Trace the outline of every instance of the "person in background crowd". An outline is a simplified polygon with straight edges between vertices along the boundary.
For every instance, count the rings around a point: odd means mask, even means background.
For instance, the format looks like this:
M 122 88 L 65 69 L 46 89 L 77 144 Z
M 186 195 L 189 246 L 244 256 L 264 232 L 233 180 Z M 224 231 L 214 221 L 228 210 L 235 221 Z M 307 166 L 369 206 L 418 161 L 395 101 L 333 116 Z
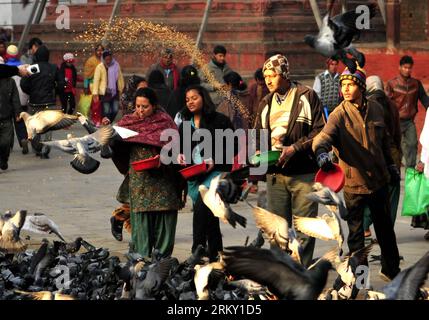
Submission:
M 267 95 L 269 94 L 269 91 L 265 83 L 264 76 L 263 78 L 262 68 L 258 68 L 255 72 L 254 74 L 254 78 L 255 82 L 249 88 L 250 102 L 250 106 L 251 116 L 256 115 L 257 109 L 261 100 Z
M 13 120 L 20 121 L 24 121 L 19 116 L 22 111 L 17 87 L 15 81 L 11 77 L 7 78 L 0 78 L 0 169 L 4 171 L 8 169 L 8 162 L 13 138 L 14 140 L 13 127 Z
M 130 113 L 134 111 L 134 106 L 135 94 L 138 89 L 148 87 L 148 83 L 146 79 L 144 77 L 136 75 L 132 75 L 128 80 L 127 84 L 124 91 L 121 96 L 120 103 L 120 107 L 123 115 Z
M 174 101 L 173 93 L 165 83 L 165 81 L 163 73 L 157 69 L 155 69 L 149 74 L 148 81 L 148 86 L 154 90 L 158 98 L 158 103 L 160 107 L 162 107 L 174 120 L 175 114 L 175 108 L 170 108 L 170 106 Z
M 225 47 L 221 45 L 214 46 L 212 58 L 207 65 L 208 71 L 214 76 L 214 80 L 217 81 L 217 84 L 210 83 L 208 79 L 204 75 L 202 71 L 200 70 L 199 76 L 202 81 L 202 85 L 209 93 L 212 100 L 216 107 L 219 105 L 222 100 L 222 96 L 217 92 L 220 90 L 226 90 L 225 83 L 223 79 L 224 76 L 232 71 L 232 70 L 226 62 L 226 57 L 227 51 Z
M 63 57 L 63 61 L 60 67 L 60 75 L 64 80 L 65 84 L 65 88 L 60 88 L 59 93 L 60 98 L 63 112 L 69 114 L 73 114 L 75 110 L 76 103 L 75 99 L 76 91 L 76 85 L 77 81 L 82 79 L 78 78 L 76 69 L 74 65 L 74 55 L 71 53 L 66 53 Z
M 103 117 L 107 117 L 111 124 L 113 122 L 119 110 L 119 99 L 124 88 L 124 80 L 119 63 L 113 58 L 113 53 L 109 50 L 105 50 L 103 53 L 103 62 L 98 65 L 95 70 L 94 76 L 93 89 L 92 93 L 94 102 L 101 101 L 103 106 Z
M 405 161 L 406 168 L 410 167 L 414 168 L 416 164 L 417 150 L 417 145 L 418 145 L 416 128 L 414 120 L 418 110 L 418 101 L 420 101 L 427 110 L 429 103 L 429 98 L 426 93 L 420 80 L 411 77 L 411 75 L 414 64 L 413 58 L 410 56 L 404 56 L 400 59 L 399 76 L 387 82 L 386 89 L 386 93 L 389 98 L 395 102 L 399 112 L 401 132 L 402 134 L 402 151 Z
M 96 67 L 101 63 L 102 54 L 104 50 L 104 48 L 101 44 L 97 44 L 94 49 L 94 54 L 85 62 L 83 71 L 84 73 L 84 93 L 87 95 L 92 94 L 93 89 L 92 89 L 95 71 Z M 102 112 L 100 105 L 100 103 L 92 101 L 90 109 L 91 111 L 91 119 L 95 124 L 99 126 L 101 124 Z
M 366 78 L 366 94 L 368 100 L 374 99 L 377 102 L 383 107 L 384 113 L 384 121 L 386 125 L 387 135 L 389 136 L 390 150 L 392 158 L 397 168 L 401 167 L 402 152 L 401 149 L 401 134 L 399 118 L 399 113 L 394 102 L 385 95 L 383 83 L 380 77 L 374 75 Z M 399 201 L 400 193 L 400 180 L 389 181 L 388 188 L 392 223 L 395 223 Z M 364 213 L 364 223 L 365 237 L 371 237 L 371 232 L 369 228 L 372 223 L 370 211 L 368 207 L 366 207 Z
M 181 75 L 180 79 L 179 86 L 173 93 L 175 101 L 175 103 L 170 104 L 171 112 L 176 113 L 174 118 L 177 125 L 180 126 L 181 120 L 181 112 L 186 106 L 186 99 L 185 97 L 187 88 L 192 85 L 201 85 L 201 80 L 199 77 L 197 69 L 192 65 L 186 65 L 181 71 Z
M 421 144 L 422 148 L 420 157 L 420 161 L 417 164 L 415 169 L 420 172 L 421 172 L 425 175 L 426 179 L 429 179 L 429 112 L 426 112 L 426 115 L 424 125 L 419 140 Z M 412 226 L 415 228 L 422 228 L 428 231 L 429 227 L 429 207 L 427 212 L 422 215 L 417 216 L 413 216 L 412 221 Z M 429 231 L 424 236 L 424 240 L 429 240 Z
M 0 57 L 3 59 L 4 63 L 7 62 L 7 49 L 6 42 L 2 40 L 0 40 Z
M 220 112 L 229 117 L 235 129 L 248 129 L 252 124 L 248 121 L 251 119 L 247 119 L 240 112 L 239 106 L 236 104 L 240 103 L 247 110 L 250 116 L 250 104 L 249 100 L 250 98 L 246 83 L 245 83 L 240 75 L 236 72 L 232 71 L 224 76 L 223 79 L 225 83 L 228 90 L 228 95 L 222 101 L 218 107 L 217 111 Z
M 263 75 L 262 68 L 258 68 L 254 74 L 255 83 L 250 86 L 249 91 L 250 98 L 249 104 L 251 115 L 253 118 L 253 124 L 255 122 L 258 107 L 263 98 L 269 94 L 269 91 L 265 83 L 264 77 Z M 248 180 L 252 185 L 249 191 L 254 194 L 258 192 L 258 181 L 265 181 L 265 175 L 253 176 L 251 175 Z
M 31 76 L 21 79 L 21 88 L 23 92 L 29 95 L 28 112 L 32 115 L 43 110 L 58 110 L 61 108 L 56 106 L 56 94 L 59 90 L 59 88 L 64 88 L 64 79 L 60 75 L 57 65 L 49 63 L 50 54 L 48 48 L 42 44 L 37 50 L 34 55 L 34 62 L 38 64 L 40 69 L 39 73 L 32 74 Z M 32 141 L 32 146 L 36 154 L 40 156 L 43 160 L 49 158 L 50 147 L 46 145 L 40 146 L 40 143 L 36 143 L 34 139 Z M 41 136 L 42 141 L 50 141 L 52 137 L 52 132 L 49 132 Z
M 327 69 L 323 72 L 317 75 L 314 82 L 313 89 L 317 94 L 321 100 L 323 107 L 328 111 L 325 111 L 325 116 L 333 111 L 335 107 L 337 107 L 340 101 L 339 76 L 341 75 L 338 73 L 339 59 L 332 57 L 334 58 L 330 58 L 326 61 Z
M 166 48 L 161 51 L 160 55 L 161 57 L 159 62 L 152 65 L 149 69 L 146 74 L 148 77 L 154 70 L 158 70 L 164 75 L 165 84 L 171 91 L 175 90 L 179 87 L 180 77 L 180 70 L 176 65 L 173 60 L 173 49 Z
M 15 117 L 14 121 L 15 131 L 19 144 L 22 149 L 22 154 L 28 154 L 29 151 L 28 146 L 28 137 L 26 127 L 24 121 L 17 121 Z M 6 64 L 12 66 L 18 66 L 22 65 L 20 59 L 19 61 L 19 57 L 18 48 L 14 45 L 9 45 L 7 49 L 7 54 L 8 60 Z M 27 111 L 27 105 L 29 97 L 26 93 L 23 92 L 20 86 L 21 78 L 18 76 L 14 76 L 13 78 L 17 87 L 21 108 L 23 111 Z
M 40 47 L 44 44 L 43 43 L 39 38 L 35 37 L 33 38 L 31 38 L 28 45 L 29 49 L 29 53 L 31 58 L 32 59 L 31 64 L 36 63 L 34 57 L 39 47 Z

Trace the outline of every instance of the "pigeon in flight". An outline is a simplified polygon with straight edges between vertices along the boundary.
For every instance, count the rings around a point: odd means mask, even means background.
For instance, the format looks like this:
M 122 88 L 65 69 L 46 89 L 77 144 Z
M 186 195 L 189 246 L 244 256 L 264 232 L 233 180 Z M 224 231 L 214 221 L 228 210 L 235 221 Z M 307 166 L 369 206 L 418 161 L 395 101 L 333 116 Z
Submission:
M 363 68 L 365 64 L 365 55 L 352 46 L 352 42 L 359 39 L 361 31 L 357 26 L 357 20 L 362 14 L 355 11 L 356 10 L 352 10 L 336 16 L 332 18 L 328 15 L 324 17 L 318 36 L 308 35 L 304 36 L 304 42 L 321 54 L 326 57 L 337 57 L 347 66 L 351 73 L 355 73 L 357 68 L 356 64 L 356 60 L 361 68 Z M 370 18 L 373 18 L 376 14 L 377 4 L 367 4 L 370 12 Z M 354 58 L 349 58 L 346 54 L 350 54 Z
M 234 229 L 237 223 L 243 227 L 247 227 L 246 226 L 247 219 L 244 217 L 234 212 L 231 208 L 228 203 L 223 201 L 218 191 L 219 183 L 221 175 L 219 175 L 211 180 L 210 184 L 210 188 L 208 188 L 204 185 L 199 185 L 199 191 L 201 195 L 202 199 L 204 203 L 212 212 L 215 216 L 221 219 L 225 223 L 229 223 Z
M 67 135 L 67 139 L 63 140 L 58 140 L 46 142 L 41 142 L 44 144 L 58 149 L 67 153 L 74 154 L 74 158 L 70 163 L 73 168 L 79 172 L 85 174 L 90 174 L 94 172 L 98 169 L 100 162 L 89 155 L 89 153 L 94 153 L 99 151 L 103 145 L 107 145 L 112 136 L 114 135 L 115 131 L 111 126 L 105 126 L 91 134 L 81 137 L 74 137 L 70 134 Z
M 339 218 L 334 212 L 330 214 L 324 214 L 320 217 L 313 218 L 309 217 L 302 217 L 294 215 L 293 220 L 295 228 L 308 236 L 327 241 L 328 240 L 336 240 L 338 243 L 338 247 L 341 252 L 342 245 L 344 241 L 344 237 Z
M 312 186 L 315 191 L 308 194 L 306 196 L 308 199 L 318 203 L 324 204 L 330 212 L 334 213 L 338 210 L 340 216 L 343 220 L 347 220 L 348 216 L 348 212 L 346 208 L 344 197 L 341 194 L 333 192 L 330 188 L 324 186 L 320 183 L 317 182 Z
M 20 118 L 24 120 L 27 129 L 28 139 L 32 139 L 38 134 L 43 134 L 49 131 L 57 130 L 66 128 L 74 124 L 78 120 L 78 116 L 65 114 L 59 110 L 45 110 L 32 115 L 26 112 L 20 112 Z

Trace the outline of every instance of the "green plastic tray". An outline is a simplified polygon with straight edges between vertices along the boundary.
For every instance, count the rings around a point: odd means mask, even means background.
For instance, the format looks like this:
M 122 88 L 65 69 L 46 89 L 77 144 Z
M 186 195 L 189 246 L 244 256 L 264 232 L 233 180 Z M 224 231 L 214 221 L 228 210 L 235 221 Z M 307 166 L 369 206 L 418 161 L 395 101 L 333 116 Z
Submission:
M 263 153 L 256 155 L 252 156 L 250 159 L 250 164 L 258 166 L 258 165 L 263 164 L 268 164 L 268 166 L 276 164 L 281 154 L 281 152 L 272 150 L 272 151 L 263 152 Z

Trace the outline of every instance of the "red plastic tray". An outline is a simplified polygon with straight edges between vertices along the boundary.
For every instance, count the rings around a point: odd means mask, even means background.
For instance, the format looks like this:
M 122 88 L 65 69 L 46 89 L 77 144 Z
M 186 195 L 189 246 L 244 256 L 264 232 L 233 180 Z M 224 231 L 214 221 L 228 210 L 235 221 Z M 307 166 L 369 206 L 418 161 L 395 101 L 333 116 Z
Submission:
M 207 165 L 206 163 L 202 163 L 202 164 L 193 165 L 179 171 L 184 178 L 184 179 L 188 179 L 195 176 L 202 174 L 207 172 Z
M 341 168 L 337 164 L 333 163 L 334 167 L 334 169 L 328 172 L 324 172 L 323 170 L 319 169 L 319 170 L 316 174 L 315 178 L 315 182 L 318 182 L 325 186 L 330 188 L 331 190 L 335 192 L 339 192 L 344 186 L 345 182 L 345 177 L 344 173 Z
M 156 156 L 146 159 L 138 161 L 132 162 L 131 164 L 134 170 L 137 171 L 142 171 L 155 168 L 158 168 L 160 163 L 160 157 L 161 156 L 157 155 Z

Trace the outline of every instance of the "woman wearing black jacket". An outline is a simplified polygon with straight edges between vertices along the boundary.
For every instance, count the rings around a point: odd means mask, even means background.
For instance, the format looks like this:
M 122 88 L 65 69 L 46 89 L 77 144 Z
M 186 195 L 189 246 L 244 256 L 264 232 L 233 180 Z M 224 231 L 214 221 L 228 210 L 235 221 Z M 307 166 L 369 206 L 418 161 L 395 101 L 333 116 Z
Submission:
M 228 172 L 231 170 L 233 157 L 236 153 L 236 144 L 230 145 L 229 148 L 234 147 L 233 153 L 228 155 L 226 144 L 224 138 L 217 146 L 215 136 L 219 137 L 219 132 L 214 131 L 217 129 L 229 129 L 233 130 L 233 126 L 229 118 L 222 114 L 215 111 L 215 107 L 207 91 L 199 85 L 195 85 L 187 88 L 185 96 L 186 98 L 186 107 L 182 112 L 182 117 L 183 121 L 179 129 L 181 140 L 181 153 L 178 158 L 178 162 L 182 165 L 189 164 L 198 164 L 204 162 L 208 163 L 208 172 L 188 181 L 188 195 L 193 199 L 193 236 L 192 253 L 201 243 L 207 250 L 210 262 L 217 261 L 218 253 L 223 247 L 219 223 L 219 219 L 215 217 L 208 207 L 204 204 L 198 190 L 199 185 L 203 184 L 209 188 L 211 180 L 222 172 Z M 209 155 L 208 151 L 203 149 L 203 145 L 204 135 L 197 141 L 192 141 L 192 135 L 201 129 L 206 129 L 210 132 L 212 151 Z M 191 143 L 192 157 L 186 153 L 185 143 Z M 219 160 L 214 156 L 220 152 L 224 153 L 223 158 Z M 232 155 L 231 159 L 228 158 Z

